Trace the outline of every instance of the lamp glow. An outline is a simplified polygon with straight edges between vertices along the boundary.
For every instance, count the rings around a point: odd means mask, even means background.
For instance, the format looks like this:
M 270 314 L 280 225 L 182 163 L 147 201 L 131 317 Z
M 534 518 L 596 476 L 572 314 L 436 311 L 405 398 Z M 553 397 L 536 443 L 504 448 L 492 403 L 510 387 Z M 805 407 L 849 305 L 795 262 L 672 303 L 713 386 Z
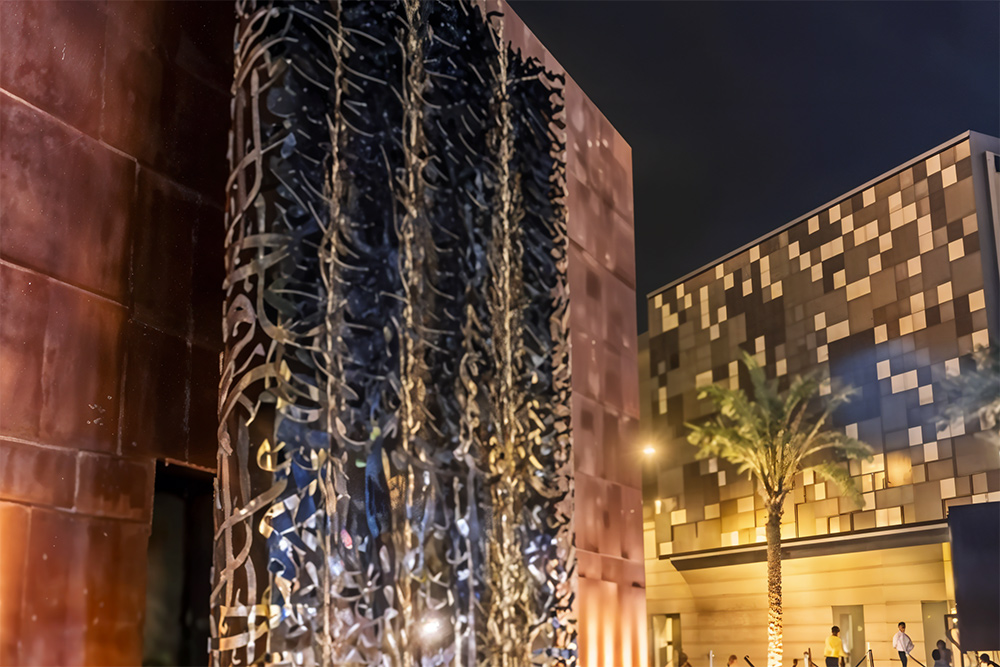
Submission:
M 422 640 L 426 642 L 432 642 L 438 639 L 443 635 L 445 626 L 441 619 L 436 617 L 428 617 L 420 623 L 418 632 Z
M 648 446 L 644 447 L 643 452 L 646 456 L 651 456 L 655 454 L 656 452 L 656 448 L 651 445 L 646 445 Z

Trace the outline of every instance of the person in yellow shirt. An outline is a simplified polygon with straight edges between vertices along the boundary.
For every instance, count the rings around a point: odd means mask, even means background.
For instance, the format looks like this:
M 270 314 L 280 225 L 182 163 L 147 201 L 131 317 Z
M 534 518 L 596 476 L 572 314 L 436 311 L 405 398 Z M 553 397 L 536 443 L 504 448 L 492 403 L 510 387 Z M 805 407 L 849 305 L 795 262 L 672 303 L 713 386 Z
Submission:
M 831 629 L 831 636 L 826 639 L 824 654 L 826 663 L 826 667 L 840 667 L 843 663 L 844 653 L 842 641 L 839 636 L 840 628 L 834 625 Z

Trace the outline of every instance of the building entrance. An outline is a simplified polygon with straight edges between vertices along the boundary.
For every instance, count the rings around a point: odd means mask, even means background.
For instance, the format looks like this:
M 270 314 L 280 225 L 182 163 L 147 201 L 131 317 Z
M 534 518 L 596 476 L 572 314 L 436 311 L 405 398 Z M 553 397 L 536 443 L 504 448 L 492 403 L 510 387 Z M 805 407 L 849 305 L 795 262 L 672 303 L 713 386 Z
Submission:
M 651 628 L 650 637 L 651 658 L 650 663 L 651 667 L 678 667 L 682 663 L 678 659 L 681 653 L 680 620 L 679 614 L 657 614 L 650 617 Z
M 844 649 L 848 656 L 847 665 L 851 667 L 861 659 L 865 652 L 866 646 L 863 605 L 849 605 L 847 606 L 836 606 L 832 607 L 833 624 L 841 628 L 840 636 L 842 640 Z
M 945 627 L 945 617 L 949 610 L 947 601 L 921 601 L 921 607 L 924 637 L 925 655 L 924 663 L 929 666 L 934 664 L 932 653 L 938 640 L 944 640 L 948 649 L 952 648 L 947 639 Z M 954 666 L 954 660 L 951 664 Z

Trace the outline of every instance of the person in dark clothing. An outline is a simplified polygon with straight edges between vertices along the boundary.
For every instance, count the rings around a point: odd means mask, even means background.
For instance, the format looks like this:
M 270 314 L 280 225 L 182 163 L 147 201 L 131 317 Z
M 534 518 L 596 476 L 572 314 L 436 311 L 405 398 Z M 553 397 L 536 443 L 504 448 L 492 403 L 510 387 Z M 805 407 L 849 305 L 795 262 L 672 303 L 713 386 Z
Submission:
M 953 663 L 953 652 L 949 649 L 948 649 L 945 641 L 939 639 L 936 643 L 937 650 L 940 651 L 941 657 L 940 656 L 941 661 L 949 667 L 952 667 Z

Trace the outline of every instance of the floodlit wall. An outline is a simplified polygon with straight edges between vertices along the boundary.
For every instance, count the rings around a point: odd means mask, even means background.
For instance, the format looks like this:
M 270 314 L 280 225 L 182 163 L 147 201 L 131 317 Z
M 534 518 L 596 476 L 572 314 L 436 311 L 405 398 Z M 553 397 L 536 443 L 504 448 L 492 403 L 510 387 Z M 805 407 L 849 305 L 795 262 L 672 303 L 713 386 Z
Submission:
M 650 614 L 681 613 L 683 649 L 691 656 L 750 652 L 764 661 L 766 632 L 764 562 L 734 564 L 737 552 L 747 561 L 763 561 L 766 512 L 753 484 L 722 459 L 695 460 L 684 425 L 712 415 L 711 402 L 697 400 L 699 389 L 710 384 L 747 387 L 748 379 L 738 360 L 742 350 L 751 353 L 783 387 L 797 374 L 820 372 L 823 395 L 844 382 L 860 388 L 861 396 L 837 412 L 832 425 L 874 446 L 874 462 L 849 462 L 849 471 L 864 495 L 862 508 L 839 496 L 836 487 L 809 473 L 799 474 L 785 508 L 782 537 L 788 545 L 813 540 L 840 554 L 786 561 L 785 656 L 796 657 L 807 644 L 819 650 L 829 626 L 832 605 L 863 604 L 876 659 L 891 659 L 882 625 L 906 619 L 917 627 L 921 601 L 947 602 L 953 596 L 940 569 L 948 569 L 946 519 L 950 506 L 1000 500 L 1000 462 L 994 445 L 973 435 L 981 427 L 975 415 L 936 429 L 944 377 L 975 368 L 969 353 L 997 336 L 996 219 L 991 215 L 988 192 L 997 175 L 990 152 L 997 152 L 997 139 L 967 132 L 704 268 L 649 295 L 650 320 L 643 437 L 657 445 L 647 472 L 644 530 Z M 912 536 L 887 555 L 913 561 L 913 586 L 903 586 L 907 571 L 888 556 L 870 561 L 845 539 L 868 535 L 865 549 L 887 548 L 890 533 L 903 527 Z M 875 584 L 855 586 L 846 575 L 810 576 L 840 566 L 837 558 L 871 565 Z
M 833 615 L 833 606 L 863 605 L 864 636 L 878 662 L 889 662 L 895 655 L 890 643 L 899 620 L 907 621 L 907 631 L 915 645 L 913 655 L 925 664 L 938 639 L 947 639 L 939 633 L 926 637 L 921 605 L 923 601 L 946 602 L 950 612 L 954 599 L 949 546 L 942 543 L 786 560 L 783 562 L 783 636 L 786 663 L 810 650 L 816 663 L 822 665 L 822 651 L 831 626 L 841 621 Z M 648 614 L 679 614 L 683 647 L 694 667 L 707 667 L 709 651 L 714 651 L 716 665 L 724 665 L 729 654 L 748 655 L 757 666 L 766 660 L 766 627 L 767 621 L 766 562 L 757 562 L 679 571 L 668 560 L 648 557 L 647 574 Z M 861 659 L 863 646 L 851 651 L 852 665 Z
M 145 604 L 146 554 L 154 486 L 154 459 L 166 459 L 206 468 L 214 467 L 221 286 L 222 211 L 231 55 L 232 9 L 228 3 L 80 2 L 0 2 L 0 665 L 133 665 L 142 664 L 142 620 Z
M 639 406 L 636 319 L 634 307 L 635 269 L 631 148 L 568 73 L 566 85 L 567 125 L 567 171 L 571 334 L 573 365 L 573 427 L 576 476 L 576 542 L 579 574 L 578 615 L 581 636 L 580 663 L 584 667 L 611 665 L 646 665 L 647 643 L 642 542 L 641 454 L 638 439 Z M 551 71 L 566 71 L 506 5 L 486 4 L 506 11 L 505 36 L 527 54 L 538 57 Z
M 569 209 L 572 359 L 573 363 L 573 419 L 577 496 L 576 542 L 579 573 L 581 665 L 645 665 L 645 596 L 642 560 L 642 507 L 638 428 L 638 392 L 631 180 L 631 149 L 571 80 L 568 85 L 569 113 Z

